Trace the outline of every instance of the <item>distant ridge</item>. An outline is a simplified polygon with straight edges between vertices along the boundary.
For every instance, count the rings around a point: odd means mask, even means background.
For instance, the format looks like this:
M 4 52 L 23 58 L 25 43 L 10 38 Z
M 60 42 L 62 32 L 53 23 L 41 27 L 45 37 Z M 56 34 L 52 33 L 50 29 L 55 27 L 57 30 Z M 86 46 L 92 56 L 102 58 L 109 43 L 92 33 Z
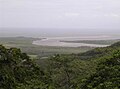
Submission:
M 116 51 L 120 50 L 120 41 L 119 41 L 115 43 L 110 46 L 106 47 L 101 47 L 103 48 L 100 47 L 93 49 L 84 53 L 78 54 L 79 55 L 81 59 L 88 59 L 101 57 L 110 55 L 108 56 L 110 56 Z

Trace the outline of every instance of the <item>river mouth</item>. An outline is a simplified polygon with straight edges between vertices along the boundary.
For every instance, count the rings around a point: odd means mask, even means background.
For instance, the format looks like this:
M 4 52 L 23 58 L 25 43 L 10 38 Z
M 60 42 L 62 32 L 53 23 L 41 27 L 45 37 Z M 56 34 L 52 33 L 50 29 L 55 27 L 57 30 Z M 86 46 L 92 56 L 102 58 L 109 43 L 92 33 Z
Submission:
M 97 37 L 99 36 L 93 36 L 95 37 L 92 36 L 90 37 L 53 37 L 40 40 L 33 41 L 33 44 L 36 45 L 45 46 L 60 47 L 81 47 L 85 46 L 90 47 L 106 47 L 110 45 L 106 44 L 98 44 L 100 43 L 96 44 L 88 43 L 83 43 L 71 42 L 66 42 L 69 41 L 86 40 L 101 40 L 105 39 L 103 40 L 107 39 L 108 41 L 108 37 L 103 36 Z

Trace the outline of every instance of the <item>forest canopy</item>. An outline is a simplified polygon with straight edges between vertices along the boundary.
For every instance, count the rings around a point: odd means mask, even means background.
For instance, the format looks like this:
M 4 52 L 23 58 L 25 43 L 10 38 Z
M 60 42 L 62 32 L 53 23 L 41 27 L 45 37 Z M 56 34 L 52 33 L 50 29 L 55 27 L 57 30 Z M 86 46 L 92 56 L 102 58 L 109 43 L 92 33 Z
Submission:
M 5 48 L 4 46 L 0 45 L 0 89 L 119 89 L 120 87 L 120 42 L 119 42 L 107 47 L 101 48 L 97 48 L 87 52 L 80 54 L 66 54 L 68 55 L 58 54 L 50 57 L 46 59 L 40 59 L 32 60 L 26 53 L 22 53 L 20 49 L 16 48 Z M 40 61 L 43 60 L 42 62 Z

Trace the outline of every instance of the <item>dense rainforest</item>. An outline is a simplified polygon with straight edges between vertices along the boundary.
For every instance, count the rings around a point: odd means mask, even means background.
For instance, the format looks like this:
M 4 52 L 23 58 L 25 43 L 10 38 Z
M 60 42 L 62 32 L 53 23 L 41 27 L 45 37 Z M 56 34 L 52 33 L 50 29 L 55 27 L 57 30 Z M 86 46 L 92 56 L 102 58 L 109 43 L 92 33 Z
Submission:
M 0 89 L 120 89 L 120 42 L 118 42 L 108 47 L 98 48 L 93 49 L 84 53 L 76 54 L 57 54 L 46 59 L 31 59 L 26 53 L 22 53 L 20 49 L 14 48 L 6 48 L 2 45 L 0 45 Z

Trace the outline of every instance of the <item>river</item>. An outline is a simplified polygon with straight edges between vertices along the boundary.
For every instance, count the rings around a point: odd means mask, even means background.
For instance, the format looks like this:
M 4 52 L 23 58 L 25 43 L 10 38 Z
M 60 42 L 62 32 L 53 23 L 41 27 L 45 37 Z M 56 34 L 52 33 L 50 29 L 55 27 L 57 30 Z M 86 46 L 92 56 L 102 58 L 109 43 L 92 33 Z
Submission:
M 105 47 L 110 45 L 93 44 L 81 43 L 75 43 L 61 42 L 62 40 L 67 41 L 73 41 L 77 40 L 75 41 L 80 40 L 104 40 L 115 39 L 117 38 L 106 36 L 83 36 L 79 37 L 48 37 L 44 39 L 40 40 L 33 41 L 34 46 L 35 45 L 48 46 L 53 46 L 68 47 L 79 47 L 83 46 L 96 47 Z

